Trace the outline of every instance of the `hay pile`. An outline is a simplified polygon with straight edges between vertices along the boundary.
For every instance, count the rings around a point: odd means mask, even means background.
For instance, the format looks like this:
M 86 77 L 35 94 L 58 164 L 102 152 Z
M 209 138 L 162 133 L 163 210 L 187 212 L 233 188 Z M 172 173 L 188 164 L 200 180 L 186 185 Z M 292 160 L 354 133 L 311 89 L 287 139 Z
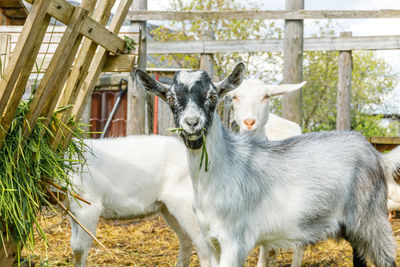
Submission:
M 92 245 L 88 259 L 88 266 L 175 266 L 178 254 L 178 241 L 174 233 L 159 216 L 155 216 L 150 220 L 109 221 L 101 220 L 98 227 L 97 237 L 117 256 L 118 260 L 116 260 L 99 248 L 97 244 Z M 55 215 L 48 211 L 40 217 L 39 221 L 47 235 L 48 245 L 48 265 L 53 266 L 72 266 L 72 252 L 69 245 L 70 231 L 68 219 L 60 215 Z M 303 260 L 303 266 L 352 266 L 352 255 L 350 246 L 344 241 L 337 243 L 333 241 L 327 241 L 308 247 Z M 46 260 L 45 244 L 38 234 L 35 234 L 36 246 L 31 260 L 36 263 Z M 281 251 L 278 256 L 278 266 L 289 266 L 291 262 L 292 252 Z M 256 266 L 258 249 L 254 249 L 249 255 L 245 267 Z M 392 221 L 394 232 L 400 246 L 400 221 Z M 191 267 L 199 265 L 195 252 L 193 250 Z M 400 264 L 400 253 L 398 253 L 397 264 Z
M 49 186 L 48 182 L 55 184 L 62 185 L 65 190 L 70 190 L 69 171 L 73 170 L 79 162 L 85 147 L 81 139 L 75 139 L 67 142 L 67 152 L 53 148 L 52 141 L 55 133 L 61 126 L 57 115 L 67 108 L 61 108 L 53 114 L 51 119 L 40 118 L 30 132 L 29 138 L 26 137 L 25 131 L 28 126 L 25 117 L 29 108 L 29 101 L 24 101 L 19 104 L 18 108 L 0 152 L 0 245 L 3 245 L 5 240 L 11 240 L 25 244 L 32 249 L 35 244 L 33 233 L 33 227 L 45 238 L 44 233 L 36 218 L 43 204 L 50 206 L 47 189 Z

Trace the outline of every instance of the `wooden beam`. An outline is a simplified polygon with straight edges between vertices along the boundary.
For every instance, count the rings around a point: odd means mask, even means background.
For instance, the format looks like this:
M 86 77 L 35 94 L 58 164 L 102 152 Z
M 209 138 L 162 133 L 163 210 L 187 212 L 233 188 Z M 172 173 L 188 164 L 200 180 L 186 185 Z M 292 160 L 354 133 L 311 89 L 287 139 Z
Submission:
M 3 115 L 6 109 L 7 103 L 10 101 L 19 103 L 21 99 L 14 98 L 10 99 L 18 79 L 22 71 L 25 71 L 27 59 L 37 56 L 33 54 L 35 44 L 41 41 L 40 39 L 44 37 L 39 35 L 43 26 L 43 21 L 45 21 L 46 11 L 50 2 L 49 0 L 40 0 L 33 6 L 28 16 L 25 24 L 21 33 L 17 47 L 16 47 L 8 65 L 6 71 L 1 79 L 0 86 L 0 116 L 1 114 L 0 122 L 6 132 L 7 131 L 10 123 L 9 121 L 4 121 Z M 4 135 L 1 133 L 0 140 L 0 147 L 4 139 Z M 25 90 L 25 88 L 17 88 L 17 90 Z M 12 112 L 9 109 L 8 112 Z
M 54 55 L 48 69 L 45 74 L 35 93 L 32 101 L 30 104 L 28 113 L 26 115 L 26 120 L 29 126 L 25 128 L 26 130 L 24 135 L 28 135 L 30 130 L 35 124 L 38 118 L 43 112 L 47 112 L 49 109 L 47 108 L 49 99 L 48 98 L 56 91 L 64 85 L 65 80 L 64 78 L 70 68 L 78 46 L 76 43 L 79 41 L 79 31 L 83 24 L 84 20 L 88 13 L 88 11 L 79 7 L 76 7 L 69 23 L 55 54 Z
M 147 97 L 146 92 L 139 86 L 135 80 L 133 83 L 129 83 L 127 95 L 127 135 L 136 134 L 143 134 L 151 132 L 152 126 L 153 128 L 152 121 L 153 115 L 151 111 L 153 106 L 152 96 Z M 147 42 L 146 37 L 146 21 L 141 21 L 139 22 L 132 22 L 132 25 L 136 25 L 139 26 L 140 32 L 139 48 L 138 69 L 145 71 L 146 69 Z M 143 10 L 147 9 L 147 0 L 136 0 L 134 4 L 133 8 L 137 10 Z M 149 107 L 146 111 L 146 103 Z
M 337 104 L 337 111 L 336 130 L 350 130 L 351 126 L 351 91 L 352 69 L 352 58 L 351 51 L 339 51 L 338 83 Z M 339 36 L 344 37 L 351 37 L 352 33 L 350 32 L 344 32 Z
M 92 17 L 86 17 L 80 32 L 82 34 L 107 50 L 113 53 L 118 55 L 124 50 L 125 46 L 125 41 L 96 21 Z M 76 7 L 73 6 L 64 0 L 52 0 L 48 10 L 48 13 L 53 17 L 65 24 L 67 24 L 73 13 Z M 25 0 L 31 3 L 34 1 L 32 0 Z
M 124 55 L 114 56 L 110 55 L 108 56 L 104 67 L 103 72 L 131 72 L 135 66 L 138 57 L 136 55 L 122 54 Z
M 293 20 L 316 19 L 352 19 L 375 18 L 400 18 L 400 9 L 361 10 L 297 10 L 268 10 L 238 11 L 130 11 L 127 17 L 127 20 L 135 21 L 142 20 L 198 20 L 237 19 L 276 19 Z
M 302 82 L 303 62 L 303 20 L 285 20 L 284 54 L 283 75 L 283 82 L 287 84 L 292 84 Z M 300 90 L 284 95 L 282 101 L 282 114 L 284 118 L 295 122 L 301 125 L 302 121 L 302 91 Z M 293 9 L 304 9 L 304 0 L 286 0 L 286 9 L 290 10 Z
M 200 69 L 203 70 L 207 71 L 212 80 L 214 76 L 214 65 L 213 54 L 211 53 L 201 53 L 200 60 Z M 208 41 L 209 40 L 215 40 L 215 38 L 214 34 L 212 30 L 207 30 L 202 32 L 202 40 Z
M 287 20 L 321 19 L 350 19 L 373 18 L 400 18 L 400 10 L 396 9 L 376 10 L 304 10 L 296 9 L 294 10 L 285 10 L 263 11 L 259 10 L 249 11 L 130 11 L 127 17 L 127 20 L 135 21 L 150 20 L 216 20 L 220 19 L 233 20 L 256 19 Z
M 148 42 L 147 47 L 147 54 L 168 54 L 175 53 L 190 54 L 213 53 L 230 53 L 237 52 L 241 53 L 254 52 L 283 52 L 283 45 L 284 41 L 280 39 L 262 40 L 226 40 L 206 41 L 202 40 L 194 41 L 170 42 Z M 347 38 L 336 37 L 324 38 L 304 38 L 304 51 L 334 51 L 357 50 L 393 50 L 400 49 L 400 35 L 396 36 L 363 36 Z
M 25 93 L 27 83 L 32 69 L 35 62 L 35 58 L 39 50 L 41 43 L 51 19 L 50 15 L 46 15 L 41 27 L 38 31 L 37 39 L 34 41 L 34 45 L 30 54 L 30 56 L 27 60 L 15 86 L 9 100 L 6 102 L 6 106 L 3 113 L 1 119 L 4 130 L 8 130 L 11 123 L 14 118 L 16 111 L 24 93 Z
M 98 45 L 89 39 L 85 39 L 83 42 L 65 86 L 63 92 L 58 101 L 58 106 L 63 107 L 76 102 L 80 90 L 88 74 L 89 69 L 94 57 Z M 105 1 L 101 1 L 98 6 L 93 16 L 96 21 L 99 21 L 100 24 L 105 25 L 110 17 L 112 8 L 115 3 L 115 0 L 109 0 Z M 64 129 L 61 129 L 57 132 L 56 137 L 53 141 L 53 146 L 57 147 L 65 135 Z M 62 124 L 67 125 L 73 110 L 69 109 L 64 111 L 61 117 Z M 88 103 L 82 103 L 82 105 L 86 105 Z
M 107 51 L 103 48 L 99 48 L 93 60 L 92 66 L 89 70 L 89 72 L 85 81 L 81 88 L 80 93 L 75 104 L 73 108 L 73 114 L 78 121 L 82 115 L 84 111 L 85 107 L 84 103 L 87 103 L 87 99 L 91 96 L 92 92 L 103 69 L 107 56 Z M 131 5 L 133 0 L 121 0 L 116 13 L 113 18 L 110 24 L 109 28 L 114 34 L 118 33 L 126 16 Z M 71 139 L 71 134 L 67 137 Z
M 0 71 L 0 78 L 2 77 L 10 58 L 11 54 L 11 35 L 7 34 L 0 34 L 0 64 L 1 62 Z

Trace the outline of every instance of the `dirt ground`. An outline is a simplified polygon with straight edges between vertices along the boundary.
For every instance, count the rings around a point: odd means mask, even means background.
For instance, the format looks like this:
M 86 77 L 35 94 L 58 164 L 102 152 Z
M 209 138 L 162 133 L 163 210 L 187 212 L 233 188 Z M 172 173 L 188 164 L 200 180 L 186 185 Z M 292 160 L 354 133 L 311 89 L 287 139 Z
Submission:
M 98 226 L 97 238 L 114 253 L 116 259 L 109 255 L 96 244 L 92 245 L 88 259 L 88 266 L 175 266 L 177 258 L 179 245 L 175 234 L 160 217 L 156 216 L 150 219 L 145 220 L 107 221 L 102 219 Z M 36 233 L 36 247 L 34 251 L 23 251 L 23 257 L 29 256 L 31 261 L 37 264 L 46 263 L 50 266 L 72 266 L 72 251 L 69 244 L 70 236 L 70 224 L 66 216 L 55 215 L 47 211 L 44 215 L 40 216 L 40 222 L 47 236 L 48 245 L 46 250 L 45 241 Z M 331 240 L 307 247 L 303 261 L 303 266 L 352 266 L 352 255 L 350 246 L 344 241 L 338 242 Z M 289 266 L 291 261 L 292 253 L 288 251 L 281 251 L 278 255 L 278 266 Z M 256 266 L 258 247 L 249 254 L 245 267 Z M 400 220 L 392 220 L 393 230 L 399 246 L 400 244 Z M 199 264 L 195 251 L 193 250 L 191 261 L 191 266 L 198 266 Z M 400 265 L 400 254 L 398 249 L 397 264 Z

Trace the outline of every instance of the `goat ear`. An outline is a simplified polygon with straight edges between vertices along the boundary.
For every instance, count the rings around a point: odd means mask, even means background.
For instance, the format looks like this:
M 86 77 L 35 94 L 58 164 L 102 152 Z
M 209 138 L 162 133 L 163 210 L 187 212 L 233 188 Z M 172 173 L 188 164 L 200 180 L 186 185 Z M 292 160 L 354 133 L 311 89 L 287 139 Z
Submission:
M 303 83 L 294 84 L 290 84 L 272 85 L 268 85 L 267 88 L 267 95 L 270 97 L 286 94 L 297 90 L 304 86 L 307 82 L 305 81 L 301 82 Z
M 166 100 L 166 94 L 168 90 L 167 86 L 157 81 L 152 78 L 145 72 L 141 70 L 137 69 L 135 72 L 135 78 L 142 88 L 149 93 L 156 95 L 163 99 L 165 102 Z
M 233 90 L 239 86 L 242 82 L 244 78 L 245 66 L 243 63 L 239 63 L 234 69 L 230 75 L 224 80 L 216 84 L 216 87 L 218 91 L 218 95 L 220 99 L 221 98 L 224 97 L 227 93 Z

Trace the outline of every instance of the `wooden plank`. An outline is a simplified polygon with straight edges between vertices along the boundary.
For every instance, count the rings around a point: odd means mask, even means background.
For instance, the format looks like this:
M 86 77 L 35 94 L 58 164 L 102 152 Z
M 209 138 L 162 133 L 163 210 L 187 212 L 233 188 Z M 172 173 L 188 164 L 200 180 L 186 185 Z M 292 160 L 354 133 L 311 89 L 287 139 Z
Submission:
M 146 92 L 140 87 L 134 79 L 132 84 L 131 82 L 129 87 L 128 85 L 127 100 L 127 135 L 138 134 L 152 133 L 153 123 L 153 108 L 154 102 L 152 96 L 147 96 Z M 146 67 L 147 42 L 145 37 L 146 35 L 146 24 L 145 20 L 140 22 L 133 22 L 132 24 L 138 26 L 140 30 L 139 49 L 138 68 L 145 71 Z M 147 0 L 136 0 L 134 4 L 133 8 L 137 10 L 143 10 L 147 9 Z M 148 107 L 146 108 L 146 103 Z
M 10 97 L 15 84 L 29 57 L 32 57 L 32 49 L 38 37 L 39 31 L 46 15 L 46 11 L 50 1 L 48 0 L 38 0 L 38 2 L 33 5 L 31 11 L 28 16 L 22 32 L 20 36 L 18 44 L 14 51 L 7 68 L 0 82 L 0 114 L 3 114 L 5 106 Z M 2 120 L 0 122 L 3 126 Z
M 214 76 L 214 65 L 213 54 L 211 53 L 202 53 L 200 57 L 200 69 L 203 70 L 207 71 L 212 80 Z M 202 40 L 215 40 L 215 37 L 213 32 L 211 31 L 213 30 L 209 30 L 207 31 L 203 31 L 202 34 Z
M 6 67 L 10 59 L 11 53 L 11 35 L 7 34 L 0 34 L 0 64 L 1 62 L 0 71 L 0 78 L 2 77 Z
M 400 143 L 400 137 L 370 137 L 369 136 L 368 141 L 374 144 L 395 144 L 399 145 Z
M 227 40 L 205 41 L 201 40 L 195 41 L 169 42 L 148 42 L 147 47 L 147 54 L 170 54 L 174 53 L 183 54 L 220 53 L 232 53 L 237 52 L 241 53 L 254 52 L 283 52 L 283 45 L 284 41 L 279 39 L 271 39 L 265 40 Z M 348 38 L 335 37 L 327 38 L 304 38 L 304 51 L 333 51 L 356 50 L 393 50 L 400 49 L 400 36 L 360 36 Z
M 102 25 L 90 17 L 86 17 L 84 24 L 80 31 L 81 34 L 95 42 L 99 45 L 103 46 L 107 50 L 115 54 L 120 54 L 124 50 L 125 46 L 125 41 L 107 29 Z M 69 18 L 71 18 L 73 12 L 75 7 L 70 4 L 64 0 L 52 0 L 48 10 L 49 14 L 65 24 L 68 24 Z M 32 4 L 33 0 L 26 0 Z
M 336 130 L 350 130 L 351 126 L 351 91 L 352 69 L 352 58 L 351 51 L 340 51 L 339 54 L 338 84 L 337 103 L 337 111 Z M 350 32 L 343 32 L 340 37 L 351 37 L 352 33 Z
M 109 55 L 107 58 L 105 65 L 103 69 L 103 72 L 131 72 L 136 64 L 137 59 L 137 55 L 131 55 L 126 54 L 122 55 L 116 56 Z
M 69 76 L 66 84 L 62 94 L 58 102 L 58 106 L 62 107 L 70 104 L 74 104 L 81 88 L 87 76 L 89 68 L 91 64 L 97 48 L 98 46 L 96 43 L 89 39 L 85 39 L 79 52 L 72 70 Z M 106 1 L 101 1 L 99 5 L 94 14 L 94 19 L 102 25 L 106 24 L 111 14 L 111 10 L 114 4 L 115 4 L 115 0 L 110 0 Z M 53 147 L 58 147 L 58 146 L 65 134 L 62 128 L 57 134 L 53 142 Z M 67 124 L 70 117 L 72 113 L 72 108 L 63 112 L 61 119 L 62 123 Z M 81 104 L 85 105 L 88 103 L 83 103 Z
M 88 11 L 79 7 L 76 7 L 62 39 L 52 59 L 50 65 L 36 91 L 28 112 L 26 116 L 26 120 L 31 129 L 32 129 L 38 118 L 46 110 L 49 96 L 51 96 L 53 91 L 58 91 L 59 87 L 63 86 L 63 78 L 70 68 L 69 61 L 75 57 L 74 51 L 72 50 L 79 48 L 76 44 L 79 35 L 79 31 L 83 24 L 84 20 L 88 13 Z M 25 135 L 29 135 L 29 127 L 26 127 Z
M 1 105 L 6 104 L 4 111 L 1 117 L 2 124 L 4 129 L 8 130 L 10 126 L 22 97 L 25 92 L 26 87 L 32 68 L 35 63 L 35 58 L 38 52 L 43 37 L 50 22 L 51 18 L 49 15 L 46 15 L 44 20 L 43 20 L 41 28 L 38 30 L 38 34 L 31 52 L 29 57 L 24 65 L 20 75 L 11 95 L 9 100 L 6 102 L 0 102 Z
M 84 103 L 87 103 L 87 99 L 90 97 L 100 75 L 104 66 L 107 56 L 106 50 L 102 47 L 98 49 L 86 79 L 80 90 L 80 92 L 76 102 L 73 108 L 73 114 L 78 121 L 82 115 L 84 111 L 85 107 Z M 110 30 L 114 33 L 118 33 L 126 16 L 131 5 L 133 0 L 121 0 L 116 13 L 113 18 L 109 26 Z M 71 138 L 70 134 L 67 138 Z
M 263 39 L 259 40 L 228 40 L 206 41 L 201 40 L 197 41 L 167 42 L 147 42 L 147 54 L 160 54 L 179 53 L 186 54 L 217 53 L 229 53 L 238 52 L 242 53 L 253 52 L 283 52 L 283 40 L 275 39 L 270 39 L 266 40 Z M 304 51 L 335 51 L 358 50 L 395 50 L 400 49 L 400 36 L 354 36 L 350 38 L 333 37 L 329 38 L 304 38 Z M 53 54 L 56 49 L 57 44 L 61 36 L 56 39 L 52 40 L 47 54 Z M 45 53 L 49 42 L 45 42 L 41 48 L 40 53 Z M 11 48 L 13 50 L 17 43 L 13 41 L 16 37 L 12 34 Z M 129 37 L 137 41 L 139 37 L 138 35 L 130 35 Z M 128 34 L 120 34 L 121 37 Z
M 130 11 L 127 17 L 127 20 L 135 21 L 152 20 L 216 20 L 220 19 L 233 20 L 254 19 L 289 20 L 320 19 L 350 19 L 373 18 L 400 18 L 400 10 L 396 9 L 366 10 L 305 10 L 297 9 L 295 10 L 277 10 L 263 11 L 259 10 L 249 11 Z
M 106 61 L 103 72 L 129 72 L 133 69 L 137 62 L 138 55 L 134 54 L 123 54 L 118 56 L 112 55 L 108 55 Z M 32 73 L 43 73 L 47 70 L 51 60 L 52 55 L 50 54 L 45 56 L 39 54 L 36 59 L 33 59 L 33 62 L 36 62 L 39 66 L 44 58 L 44 61 L 41 69 L 37 70 L 35 66 L 32 69 Z
M 284 54 L 283 75 L 283 83 L 292 84 L 302 82 L 303 62 L 303 20 L 285 20 Z M 282 101 L 282 112 L 283 118 L 293 121 L 301 125 L 302 121 L 302 91 L 300 90 L 284 95 Z M 286 0 L 286 9 L 290 10 L 293 9 L 304 9 L 304 0 Z

